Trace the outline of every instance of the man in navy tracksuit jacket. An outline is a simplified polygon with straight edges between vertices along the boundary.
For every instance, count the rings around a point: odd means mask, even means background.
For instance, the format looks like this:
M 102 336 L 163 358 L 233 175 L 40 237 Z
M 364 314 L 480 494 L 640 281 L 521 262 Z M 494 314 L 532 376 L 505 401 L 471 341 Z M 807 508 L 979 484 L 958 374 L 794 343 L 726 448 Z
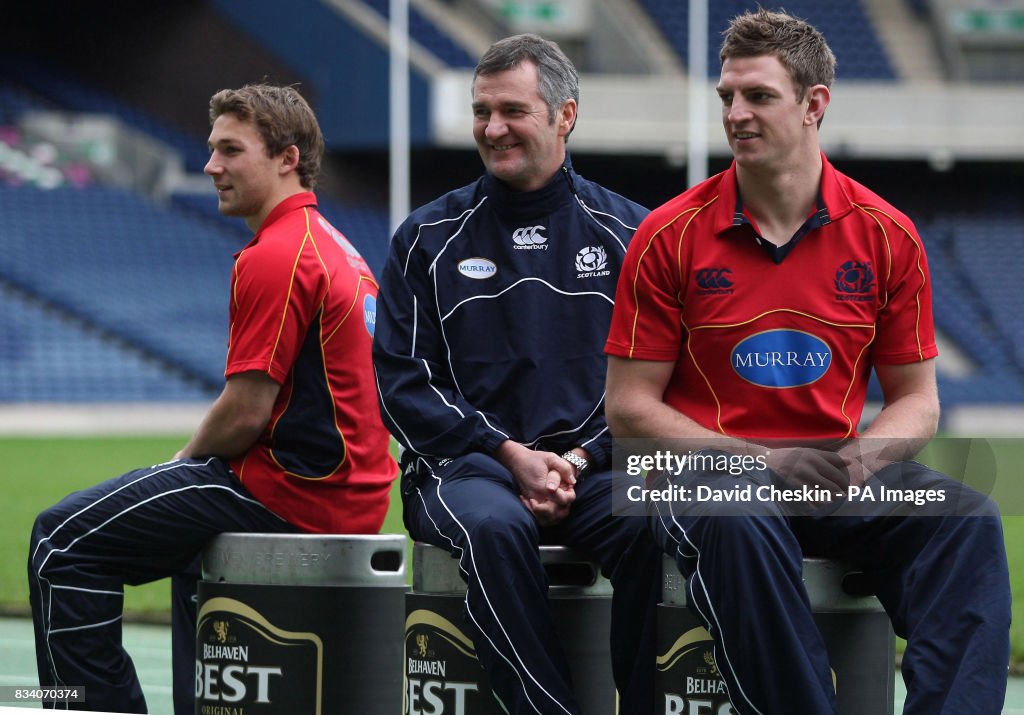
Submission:
M 382 277 L 373 354 L 385 423 L 402 446 L 404 520 L 413 538 L 443 547 L 458 557 L 467 586 L 466 613 L 477 653 L 505 710 L 512 713 L 579 713 L 556 623 L 547 602 L 547 580 L 537 549 L 541 543 L 569 544 L 597 560 L 614 586 L 611 644 L 614 675 L 623 713 L 653 713 L 653 616 L 658 593 L 658 558 L 642 519 L 612 515 L 611 439 L 603 413 L 606 362 L 603 354 L 617 277 L 627 244 L 647 210 L 574 173 L 564 143 L 576 119 L 576 72 L 557 46 L 530 34 L 496 42 L 478 64 L 473 87 L 474 132 L 487 174 L 415 211 L 396 232 Z

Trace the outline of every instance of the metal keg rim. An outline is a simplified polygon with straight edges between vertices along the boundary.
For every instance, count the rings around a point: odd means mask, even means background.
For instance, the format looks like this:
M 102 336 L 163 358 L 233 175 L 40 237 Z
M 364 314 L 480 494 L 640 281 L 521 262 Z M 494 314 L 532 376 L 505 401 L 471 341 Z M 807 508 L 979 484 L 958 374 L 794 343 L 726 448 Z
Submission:
M 207 581 L 272 585 L 356 586 L 406 586 L 406 536 L 397 534 L 349 535 L 323 534 L 284 534 L 227 532 L 212 539 L 204 548 L 202 562 L 203 579 Z

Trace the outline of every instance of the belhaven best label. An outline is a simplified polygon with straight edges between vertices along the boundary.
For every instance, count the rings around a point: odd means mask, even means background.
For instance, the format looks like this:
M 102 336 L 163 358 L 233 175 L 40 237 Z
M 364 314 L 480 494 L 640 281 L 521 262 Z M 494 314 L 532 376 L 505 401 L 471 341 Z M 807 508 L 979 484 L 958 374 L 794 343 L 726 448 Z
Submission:
M 196 655 L 196 715 L 279 715 L 301 713 L 321 715 L 323 680 L 323 644 L 318 634 L 288 631 L 277 626 L 257 609 L 235 598 L 217 597 L 204 602 L 198 615 Z
M 699 625 L 685 630 L 677 639 L 670 643 L 659 643 L 657 662 L 657 679 L 661 685 L 658 696 L 661 702 L 656 704 L 656 711 L 661 715 L 737 715 L 730 704 L 725 684 L 717 668 L 713 653 L 713 642 L 708 631 Z M 673 608 L 681 617 L 692 618 L 685 608 Z
M 407 602 L 413 601 L 407 612 L 405 635 L 405 664 L 404 715 L 501 715 L 501 711 L 496 704 L 485 672 L 478 661 L 472 641 L 453 621 L 461 605 L 461 598 L 431 596 L 425 597 L 409 594 Z

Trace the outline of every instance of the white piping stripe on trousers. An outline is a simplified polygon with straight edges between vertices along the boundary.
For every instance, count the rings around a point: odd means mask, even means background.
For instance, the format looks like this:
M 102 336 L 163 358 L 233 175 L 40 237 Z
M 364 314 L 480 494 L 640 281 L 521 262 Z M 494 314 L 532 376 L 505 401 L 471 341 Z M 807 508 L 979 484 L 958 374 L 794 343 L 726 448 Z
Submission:
M 61 633 L 85 630 L 109 625 L 118 621 L 121 620 L 122 616 L 116 616 L 118 617 L 101 622 L 80 626 L 57 629 L 52 629 L 48 631 L 47 636 L 54 634 Z
M 673 522 L 680 531 L 683 539 L 677 540 L 673 538 L 671 532 L 666 531 L 678 544 L 677 553 L 688 558 L 696 558 L 697 562 L 693 576 L 687 580 L 687 587 L 691 593 L 688 602 L 693 604 L 694 608 L 707 624 L 712 622 L 720 635 L 723 631 L 718 618 L 706 589 L 706 585 L 699 569 L 701 561 L 699 549 L 690 539 L 670 507 L 669 514 Z M 745 693 L 724 644 L 719 645 L 719 641 L 713 640 L 713 654 L 718 662 L 717 652 L 720 651 L 729 670 L 732 674 L 744 699 L 757 714 L 761 715 L 759 710 L 751 703 L 749 698 Z M 712 617 L 708 616 L 692 596 L 693 590 L 699 583 Z M 683 554 L 683 545 L 687 545 L 693 550 L 693 554 L 689 556 Z M 732 696 L 728 684 L 722 679 L 731 702 Z M 660 505 L 655 505 L 659 512 L 659 522 L 661 517 Z
M 63 685 L 63 680 L 57 672 L 50 645 L 50 635 L 76 629 L 60 629 L 52 630 L 49 626 L 51 617 L 53 597 L 52 592 L 54 588 L 42 573 L 49 558 L 55 553 L 65 553 L 80 540 L 100 530 L 115 520 L 141 506 L 162 497 L 194 489 L 218 489 L 227 491 L 243 501 L 258 505 L 266 509 L 259 501 L 243 496 L 231 488 L 223 485 L 189 485 L 154 495 L 121 511 L 94 528 L 76 538 L 63 548 L 50 550 L 35 573 L 40 584 L 40 603 L 46 602 L 45 608 L 40 609 L 46 613 L 46 622 L 44 626 L 46 648 L 55 678 Z M 43 540 L 42 538 L 33 554 L 35 554 L 45 541 L 49 541 L 62 527 L 111 495 L 129 486 L 178 466 L 182 466 L 182 463 L 176 463 L 165 468 L 145 475 L 113 491 L 70 516 Z M 44 580 L 50 590 L 49 599 L 44 599 L 42 584 Z M 108 623 L 93 624 L 86 627 L 97 627 Z M 203 464 L 210 464 L 211 459 Z
M 670 508 L 669 515 L 672 521 L 680 531 L 684 540 L 676 539 L 669 530 L 662 525 L 668 535 L 678 544 L 677 551 L 681 556 L 686 556 L 682 553 L 683 540 L 692 548 L 696 556 L 697 563 L 692 577 L 688 579 L 687 587 L 692 592 L 694 586 L 689 583 L 695 578 L 700 586 L 711 613 L 711 618 L 703 612 L 698 604 L 693 603 L 694 607 L 705 621 L 709 623 L 713 622 L 720 635 L 723 633 L 720 623 L 706 588 L 706 584 L 700 572 L 701 556 L 699 548 L 690 540 L 686 532 Z M 713 641 L 713 649 L 716 653 L 720 649 L 726 663 L 739 689 L 739 693 L 756 715 L 762 715 L 746 694 L 738 677 L 724 644 L 724 637 Z M 659 503 L 654 506 L 658 512 L 659 525 L 663 521 Z M 723 680 L 726 686 L 727 694 L 729 691 L 728 684 Z M 723 643 L 719 649 L 719 641 Z M 692 596 L 689 601 L 694 602 Z
M 469 546 L 468 555 L 474 566 L 474 571 L 477 575 L 477 581 L 488 609 L 491 613 L 506 639 L 511 650 L 523 673 L 555 704 L 566 713 L 571 713 L 563 704 L 558 702 L 541 684 L 530 671 L 516 650 L 514 644 L 494 610 L 484 585 L 475 566 L 475 559 L 471 542 L 467 531 L 445 502 L 440 493 L 441 479 L 432 473 L 431 477 L 437 482 L 437 495 L 439 500 L 452 519 L 459 527 L 466 538 L 466 542 Z M 480 631 L 499 655 L 507 662 L 522 683 L 524 696 L 537 713 L 541 712 L 533 702 L 523 680 L 519 669 L 502 653 L 473 616 L 472 611 L 469 607 L 469 593 L 467 588 L 466 602 L 468 614 Z M 466 550 L 461 550 L 460 567 L 465 574 L 466 570 L 461 566 L 461 559 L 467 556 Z M 426 512 L 426 505 L 421 493 L 420 497 Z M 444 536 L 439 528 L 438 533 Z M 431 517 L 431 523 L 436 524 Z
M 94 589 L 63 585 L 57 585 L 51 584 L 50 586 L 51 590 L 68 590 L 91 593 L 110 595 L 123 596 L 123 592 Z
M 34 560 L 35 555 L 43 544 L 53 538 L 68 522 L 121 491 L 139 482 L 161 473 L 174 469 L 183 465 L 182 461 L 157 465 L 163 468 L 144 474 L 114 490 L 93 502 L 74 514 L 70 515 L 45 538 L 40 541 L 30 558 Z M 212 457 L 200 465 L 189 465 L 192 466 L 207 466 L 213 461 Z
M 70 515 L 49 534 L 45 538 L 40 540 L 31 556 L 31 561 L 35 560 L 36 555 L 45 543 L 49 541 L 65 526 L 75 518 L 83 514 L 102 502 L 123 490 L 139 482 L 182 465 L 181 461 L 173 463 L 159 465 L 160 469 L 143 475 L 119 487 L 74 513 Z M 40 611 L 44 614 L 47 650 L 50 664 L 55 665 L 49 645 L 49 624 L 51 620 L 52 606 L 52 595 L 46 599 L 42 587 L 44 581 L 52 593 L 53 587 L 48 579 L 43 578 L 42 573 L 43 568 L 53 552 L 51 551 L 37 570 L 36 575 L 39 582 Z M 63 685 L 62 680 L 54 665 L 54 677 Z M 210 465 L 212 458 L 204 462 L 202 466 Z M 64 551 L 76 542 L 72 541 Z
M 37 570 L 37 578 L 41 583 L 45 581 L 50 589 L 50 597 L 46 602 L 46 624 L 44 625 L 45 639 L 50 664 L 52 665 L 55 678 L 63 684 L 63 680 L 57 671 L 50 646 L 50 638 L 52 634 L 97 627 L 117 621 L 120 617 L 114 619 L 110 621 L 75 628 L 51 629 L 49 625 L 52 609 L 53 597 L 52 592 L 54 588 L 49 581 L 42 576 L 42 572 L 51 555 L 55 553 L 65 553 L 80 540 L 96 532 L 122 516 L 147 503 L 166 496 L 194 489 L 218 489 L 226 491 L 234 495 L 243 501 L 263 506 L 260 502 L 243 496 L 229 487 L 221 485 L 190 485 L 154 495 L 123 510 L 98 526 L 79 536 L 62 549 L 55 549 L 49 552 Z M 68 523 L 72 518 L 85 512 L 92 504 L 61 523 L 58 529 Z M 58 531 L 56 530 L 44 540 L 48 540 Z M 142 478 L 147 478 L 161 472 L 155 472 Z M 42 591 L 39 597 L 42 603 L 43 597 Z M 135 483 L 140 480 L 136 480 L 130 483 Z
M 508 665 L 516 675 L 521 685 L 527 700 L 535 712 L 539 712 L 536 706 L 532 701 L 526 689 L 525 683 L 515 666 L 497 647 L 473 616 L 469 604 L 468 587 L 467 589 L 467 595 L 463 602 L 466 604 L 467 613 L 477 627 L 479 631 L 488 641 L 494 650 Z M 464 549 L 455 545 L 451 538 L 444 533 L 438 526 L 434 519 L 427 509 L 421 490 L 417 487 L 417 492 L 423 505 L 424 511 L 431 523 L 437 531 L 437 533 L 450 543 L 454 549 L 457 549 L 459 553 L 459 571 L 466 576 L 468 581 L 469 572 L 465 567 L 463 563 L 466 553 Z M 433 475 L 432 470 L 430 476 L 438 481 L 438 486 L 440 486 L 440 479 Z M 485 592 L 485 601 L 490 605 Z M 482 582 L 480 582 L 481 590 L 484 590 Z M 446 508 L 450 515 L 451 510 Z M 438 493 L 438 498 L 443 502 Z M 473 548 L 470 543 L 470 550 Z M 493 607 L 491 610 L 493 615 Z

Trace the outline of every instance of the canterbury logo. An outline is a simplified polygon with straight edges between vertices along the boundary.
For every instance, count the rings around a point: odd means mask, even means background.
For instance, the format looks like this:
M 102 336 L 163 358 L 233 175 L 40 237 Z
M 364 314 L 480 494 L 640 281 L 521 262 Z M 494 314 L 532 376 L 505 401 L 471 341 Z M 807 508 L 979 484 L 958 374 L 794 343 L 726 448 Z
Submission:
M 537 225 L 528 227 L 518 228 L 513 233 L 513 240 L 517 247 L 528 247 L 532 248 L 537 247 L 542 247 L 547 241 L 547 237 L 540 232 L 546 230 L 544 226 Z
M 701 289 L 710 290 L 726 289 L 733 287 L 733 283 L 728 276 L 732 273 L 731 269 L 725 268 L 712 268 L 698 270 L 696 274 L 696 283 Z

